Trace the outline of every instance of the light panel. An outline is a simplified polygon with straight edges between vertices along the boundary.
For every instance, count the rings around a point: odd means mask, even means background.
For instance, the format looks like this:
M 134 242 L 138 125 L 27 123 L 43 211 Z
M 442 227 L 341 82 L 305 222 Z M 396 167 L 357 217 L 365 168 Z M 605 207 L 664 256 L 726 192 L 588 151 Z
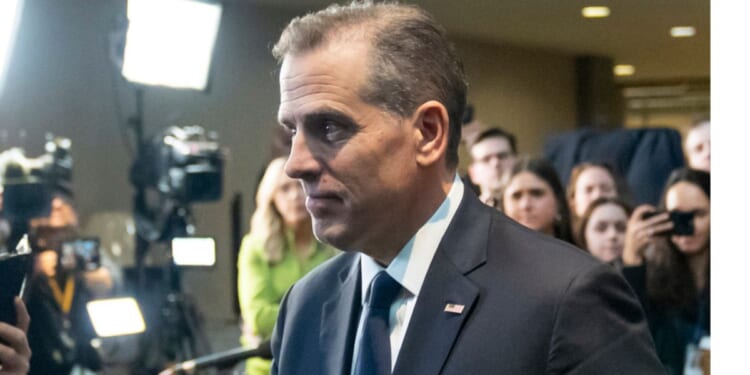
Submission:
M 146 326 L 139 307 L 135 299 L 131 298 L 114 298 L 91 301 L 87 304 L 87 308 L 91 321 L 96 332 L 99 337 L 107 337 L 127 335 L 141 333 L 145 331 Z
M 172 255 L 174 263 L 179 266 L 212 266 L 216 263 L 215 239 L 208 237 L 204 238 L 186 237 L 182 238 L 174 238 L 172 241 Z
M 15 43 L 16 35 L 21 16 L 21 11 L 23 7 L 23 0 L 1 0 L 0 3 L 0 96 L 2 93 L 12 50 Z
M 222 9 L 222 5 L 190 0 L 129 0 L 127 12 L 129 25 L 126 37 L 122 75 L 129 81 L 142 84 L 201 90 L 205 88 L 208 82 L 209 70 L 215 39 L 218 32 Z

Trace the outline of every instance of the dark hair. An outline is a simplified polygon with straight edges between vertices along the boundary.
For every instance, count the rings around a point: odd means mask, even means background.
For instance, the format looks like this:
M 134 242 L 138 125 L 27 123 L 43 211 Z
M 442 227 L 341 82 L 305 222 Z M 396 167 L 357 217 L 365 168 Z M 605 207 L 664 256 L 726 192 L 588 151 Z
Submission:
M 666 194 L 672 186 L 680 182 L 685 182 L 690 183 L 700 188 L 710 200 L 710 173 L 705 171 L 686 168 L 681 168 L 673 171 L 667 180 L 662 196 L 662 207 L 665 207 Z
M 479 133 L 476 138 L 471 145 L 471 147 L 486 139 L 491 138 L 503 138 L 507 140 L 510 146 L 511 150 L 514 155 L 517 155 L 517 150 L 516 139 L 515 135 L 505 130 L 498 127 L 491 127 Z
M 334 4 L 323 10 L 293 19 L 286 27 L 273 49 L 273 54 L 281 63 L 286 55 L 310 51 L 334 40 L 348 38 L 358 34 L 370 40 L 372 44 L 368 79 L 359 94 L 363 100 L 402 117 L 410 116 L 417 107 L 429 100 L 437 100 L 446 107 L 449 117 L 449 136 L 446 157 L 448 166 L 452 168 L 458 164 L 458 148 L 461 137 L 461 126 L 466 104 L 467 85 L 463 68 L 453 46 L 447 39 L 445 30 L 429 13 L 414 5 L 408 5 L 365 1 L 342 5 Z
M 559 220 L 555 220 L 554 233 L 555 237 L 573 244 L 570 222 L 570 214 L 563 188 L 556 171 L 552 165 L 546 160 L 542 158 L 531 159 L 524 157 L 517 161 L 513 168 L 509 177 L 507 187 L 515 176 L 523 172 L 529 172 L 543 180 L 549 185 L 553 192 L 558 208 Z
M 629 205 L 619 198 L 606 197 L 602 197 L 596 199 L 589 205 L 581 218 L 576 222 L 574 235 L 575 235 L 576 244 L 583 249 L 588 251 L 588 245 L 585 236 L 586 228 L 594 211 L 599 207 L 608 204 L 613 204 L 618 206 L 623 209 L 627 217 L 630 217 L 632 211 Z
M 689 266 L 687 256 L 668 238 L 660 245 L 664 248 L 654 252 L 654 256 L 648 260 L 650 265 L 647 269 L 647 293 L 658 305 L 668 307 L 678 307 L 687 305 L 695 299 L 698 293 L 693 274 Z M 666 209 L 665 199 L 668 191 L 679 182 L 687 182 L 699 187 L 710 200 L 710 173 L 687 168 L 680 168 L 671 173 L 664 187 L 660 208 Z M 706 288 L 710 288 L 710 259 L 705 270 L 707 283 Z

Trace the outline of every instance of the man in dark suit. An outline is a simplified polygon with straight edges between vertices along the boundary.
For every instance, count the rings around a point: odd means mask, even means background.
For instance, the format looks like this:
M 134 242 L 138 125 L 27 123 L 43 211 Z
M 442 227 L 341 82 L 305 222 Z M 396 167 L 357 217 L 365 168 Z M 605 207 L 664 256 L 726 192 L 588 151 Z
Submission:
M 456 176 L 460 123 L 466 100 L 466 84 L 461 66 L 442 29 L 429 14 L 415 6 L 359 3 L 333 7 L 291 21 L 273 50 L 281 64 L 279 122 L 294 135 L 286 172 L 303 183 L 316 237 L 345 251 L 319 267 L 293 286 L 283 299 L 272 341 L 274 374 L 519 374 L 564 373 L 649 374 L 662 373 L 640 306 L 623 279 L 610 268 L 572 246 L 526 229 L 481 203 Z

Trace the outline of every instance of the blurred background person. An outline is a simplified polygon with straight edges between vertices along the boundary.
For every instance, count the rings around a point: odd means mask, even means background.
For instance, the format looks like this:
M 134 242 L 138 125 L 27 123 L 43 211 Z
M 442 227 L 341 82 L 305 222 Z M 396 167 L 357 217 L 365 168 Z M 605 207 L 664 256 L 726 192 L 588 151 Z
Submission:
M 276 320 L 281 299 L 290 286 L 308 272 L 335 254 L 334 249 L 317 241 L 313 236 L 311 220 L 305 206 L 305 195 L 299 181 L 290 178 L 284 173 L 285 158 L 275 158 L 268 166 L 258 188 L 256 199 L 256 209 L 251 218 L 250 232 L 243 239 L 238 260 L 238 290 L 243 323 L 242 345 L 253 347 L 270 338 Z M 270 370 L 270 361 L 259 358 L 253 358 L 247 361 L 247 375 L 268 374 Z
M 710 335 L 710 175 L 706 172 L 689 169 L 679 169 L 672 173 L 666 184 L 662 206 L 668 212 L 676 211 L 694 214 L 692 235 L 676 235 L 669 232 L 675 227 L 667 212 L 644 218 L 644 214 L 655 211 L 653 207 L 645 205 L 636 208 L 629 222 L 626 237 L 626 244 L 622 258 L 624 275 L 640 299 L 646 313 L 659 357 L 672 374 L 681 374 L 686 363 L 687 346 L 697 344 L 702 337 Z
M 94 271 L 84 271 L 74 253 L 62 251 L 62 243 L 78 238 L 78 218 L 70 196 L 67 192 L 58 191 L 54 195 L 49 216 L 30 220 L 29 228 L 33 251 L 33 267 L 28 296 L 28 306 L 31 322 L 29 329 L 29 341 L 33 353 L 30 374 L 69 374 L 77 367 L 96 371 L 101 369 L 101 362 L 98 354 L 90 341 L 96 337 L 85 305 L 93 298 L 90 287 L 109 291 L 114 283 L 104 267 Z
M 550 163 L 543 159 L 533 159 L 523 158 L 515 164 L 510 175 L 502 197 L 502 208 L 506 215 L 527 227 L 555 237 L 568 242 L 573 243 L 571 232 L 569 211 L 565 199 L 565 195 L 557 173 Z
M 703 119 L 694 123 L 688 132 L 685 141 L 684 148 L 688 164 L 690 168 L 707 172 L 710 172 L 710 119 Z
M 603 262 L 612 262 L 620 258 L 624 249 L 625 237 L 630 211 L 629 207 L 619 198 L 603 197 L 595 200 L 589 204 L 587 209 L 578 222 L 575 232 L 577 244 Z
M 502 190 L 507 181 L 510 172 L 517 159 L 516 137 L 511 133 L 497 127 L 493 127 L 482 131 L 475 137 L 469 148 L 469 152 L 471 156 L 471 163 L 467 169 L 472 183 L 479 186 L 480 192 L 479 198 L 482 202 L 493 207 L 498 207 L 502 197 Z
M 571 174 L 567 189 L 567 197 L 572 217 L 574 222 L 584 215 L 589 205 L 596 199 L 605 197 L 608 198 L 622 197 L 623 193 L 618 186 L 617 179 L 613 170 L 610 166 L 604 163 L 592 162 L 584 162 L 577 165 L 571 170 Z

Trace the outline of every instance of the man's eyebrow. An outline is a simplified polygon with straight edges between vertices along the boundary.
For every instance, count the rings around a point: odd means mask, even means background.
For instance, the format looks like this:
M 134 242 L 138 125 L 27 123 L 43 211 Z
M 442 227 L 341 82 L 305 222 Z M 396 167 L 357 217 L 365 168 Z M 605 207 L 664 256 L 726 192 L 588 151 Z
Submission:
M 345 125 L 356 125 L 355 121 L 348 115 L 338 110 L 330 108 L 324 108 L 317 111 L 305 114 L 301 119 L 303 124 L 313 124 L 318 123 L 324 120 L 332 120 Z M 288 128 L 294 128 L 298 125 L 293 121 L 287 118 L 279 118 L 278 121 L 281 126 Z
M 326 108 L 319 111 L 306 115 L 303 121 L 306 123 L 317 123 L 323 120 L 332 120 L 344 124 L 354 124 L 354 120 L 350 116 L 343 113 L 337 110 L 329 108 Z

